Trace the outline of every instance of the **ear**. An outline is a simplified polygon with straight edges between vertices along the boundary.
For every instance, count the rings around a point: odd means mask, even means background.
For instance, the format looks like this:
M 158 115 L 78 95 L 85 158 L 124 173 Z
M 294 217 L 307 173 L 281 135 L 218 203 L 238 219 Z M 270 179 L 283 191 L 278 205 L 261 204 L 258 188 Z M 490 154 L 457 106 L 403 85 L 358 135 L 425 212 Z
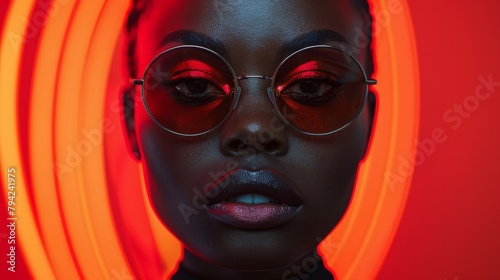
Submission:
M 136 160 L 139 161 L 141 158 L 135 126 L 135 117 L 134 119 L 135 111 L 135 105 L 134 94 L 135 92 L 133 88 L 128 88 L 122 91 L 121 98 L 121 104 L 122 110 L 120 110 L 122 113 L 121 119 L 122 121 L 122 125 L 129 150 Z

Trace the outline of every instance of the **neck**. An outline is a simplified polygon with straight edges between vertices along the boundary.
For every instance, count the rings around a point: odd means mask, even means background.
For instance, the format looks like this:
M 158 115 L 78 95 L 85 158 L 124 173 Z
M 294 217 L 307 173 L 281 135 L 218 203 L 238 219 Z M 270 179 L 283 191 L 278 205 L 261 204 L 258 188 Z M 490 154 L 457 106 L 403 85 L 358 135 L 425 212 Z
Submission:
M 184 257 L 180 264 L 177 272 L 173 276 L 172 280 L 183 279 L 187 279 L 189 274 L 189 279 L 218 279 L 222 280 L 237 279 L 245 280 L 256 279 L 306 279 L 310 280 L 321 279 L 333 279 L 332 275 L 325 267 L 321 258 L 315 250 L 291 264 L 276 269 L 268 270 L 232 270 L 209 263 L 194 255 L 184 248 Z

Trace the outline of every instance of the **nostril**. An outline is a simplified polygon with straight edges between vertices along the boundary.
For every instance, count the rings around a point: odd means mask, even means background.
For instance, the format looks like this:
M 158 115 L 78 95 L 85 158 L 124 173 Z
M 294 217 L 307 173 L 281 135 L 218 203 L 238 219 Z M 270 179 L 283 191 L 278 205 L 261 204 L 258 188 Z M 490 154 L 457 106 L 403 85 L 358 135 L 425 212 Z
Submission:
M 244 142 L 240 140 L 235 139 L 235 140 L 229 142 L 227 146 L 228 149 L 232 155 L 237 155 L 241 153 L 243 151 L 248 149 L 248 145 Z
M 280 144 L 278 141 L 270 141 L 270 142 L 263 144 L 265 148 L 269 153 L 274 154 L 278 153 L 281 149 L 280 148 L 281 145 Z
M 247 141 L 243 141 L 239 139 L 233 139 L 232 141 L 228 141 L 224 146 L 224 150 L 226 151 L 226 154 L 234 156 L 238 155 L 242 155 L 246 153 L 250 153 L 253 154 L 263 152 L 268 153 L 274 155 L 278 155 L 282 154 L 285 149 L 283 143 L 274 139 L 265 141 L 259 141 L 258 139 L 254 139 Z
M 277 156 L 284 155 L 288 150 L 288 142 L 284 130 L 276 131 L 260 124 L 263 122 L 249 122 L 243 123 L 244 119 L 240 118 L 241 122 L 233 123 L 225 130 L 220 139 L 221 151 L 227 156 L 237 156 L 254 155 L 259 153 Z

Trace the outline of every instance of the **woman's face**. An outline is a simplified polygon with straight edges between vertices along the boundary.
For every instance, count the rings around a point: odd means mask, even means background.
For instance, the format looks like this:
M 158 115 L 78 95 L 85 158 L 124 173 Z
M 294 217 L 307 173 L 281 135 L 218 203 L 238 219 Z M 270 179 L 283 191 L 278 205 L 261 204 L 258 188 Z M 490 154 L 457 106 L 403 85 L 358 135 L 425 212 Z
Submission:
M 342 131 L 326 136 L 308 136 L 286 125 L 277 117 L 266 91 L 271 82 L 259 79 L 239 80 L 241 95 L 238 106 L 226 120 L 214 130 L 205 135 L 193 137 L 178 136 L 164 130 L 152 121 L 145 110 L 137 92 L 133 126 L 129 124 L 131 145 L 140 155 L 150 198 L 158 217 L 181 241 L 190 253 L 210 263 L 233 269 L 269 269 L 286 265 L 311 252 L 318 243 L 318 238 L 323 238 L 335 227 L 343 215 L 350 200 L 359 163 L 366 150 L 372 118 L 366 105 L 356 121 Z M 312 36 L 317 30 L 329 30 L 343 36 L 351 46 L 355 47 L 364 23 L 358 11 L 347 1 L 320 0 L 316 1 L 286 0 L 260 1 L 235 1 L 213 0 L 179 1 L 152 1 L 139 23 L 137 47 L 138 68 L 141 72 L 158 53 L 178 45 L 199 43 L 190 35 L 168 41 L 163 40 L 174 32 L 181 30 L 203 34 L 222 44 L 225 50 L 222 54 L 238 75 L 261 75 L 272 76 L 282 58 L 277 55 L 283 45 L 304 35 L 310 38 L 299 42 L 304 46 L 315 44 L 335 44 L 335 36 Z M 362 64 L 366 65 L 366 50 L 362 49 L 355 55 Z

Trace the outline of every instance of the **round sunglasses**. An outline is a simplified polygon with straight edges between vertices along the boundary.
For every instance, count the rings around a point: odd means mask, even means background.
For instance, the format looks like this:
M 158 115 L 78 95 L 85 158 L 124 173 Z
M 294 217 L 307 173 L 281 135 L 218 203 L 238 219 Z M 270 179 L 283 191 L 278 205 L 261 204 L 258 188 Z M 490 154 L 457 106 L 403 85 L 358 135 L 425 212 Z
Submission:
M 342 48 L 326 45 L 315 45 L 298 50 L 287 57 L 279 64 L 272 77 L 255 75 L 238 76 L 228 62 L 219 54 L 207 48 L 194 45 L 181 45 L 166 50 L 155 57 L 146 68 L 141 79 L 129 79 L 132 84 L 141 86 L 142 101 L 148 114 L 155 123 L 167 131 L 182 136 L 197 136 L 205 134 L 215 129 L 224 122 L 237 107 L 241 92 L 238 82 L 245 79 L 262 79 L 271 81 L 267 91 L 268 98 L 281 119 L 296 130 L 309 135 L 327 135 L 337 132 L 350 125 L 362 111 L 367 98 L 368 86 L 376 84 L 376 80 L 367 78 L 365 70 L 355 57 Z

